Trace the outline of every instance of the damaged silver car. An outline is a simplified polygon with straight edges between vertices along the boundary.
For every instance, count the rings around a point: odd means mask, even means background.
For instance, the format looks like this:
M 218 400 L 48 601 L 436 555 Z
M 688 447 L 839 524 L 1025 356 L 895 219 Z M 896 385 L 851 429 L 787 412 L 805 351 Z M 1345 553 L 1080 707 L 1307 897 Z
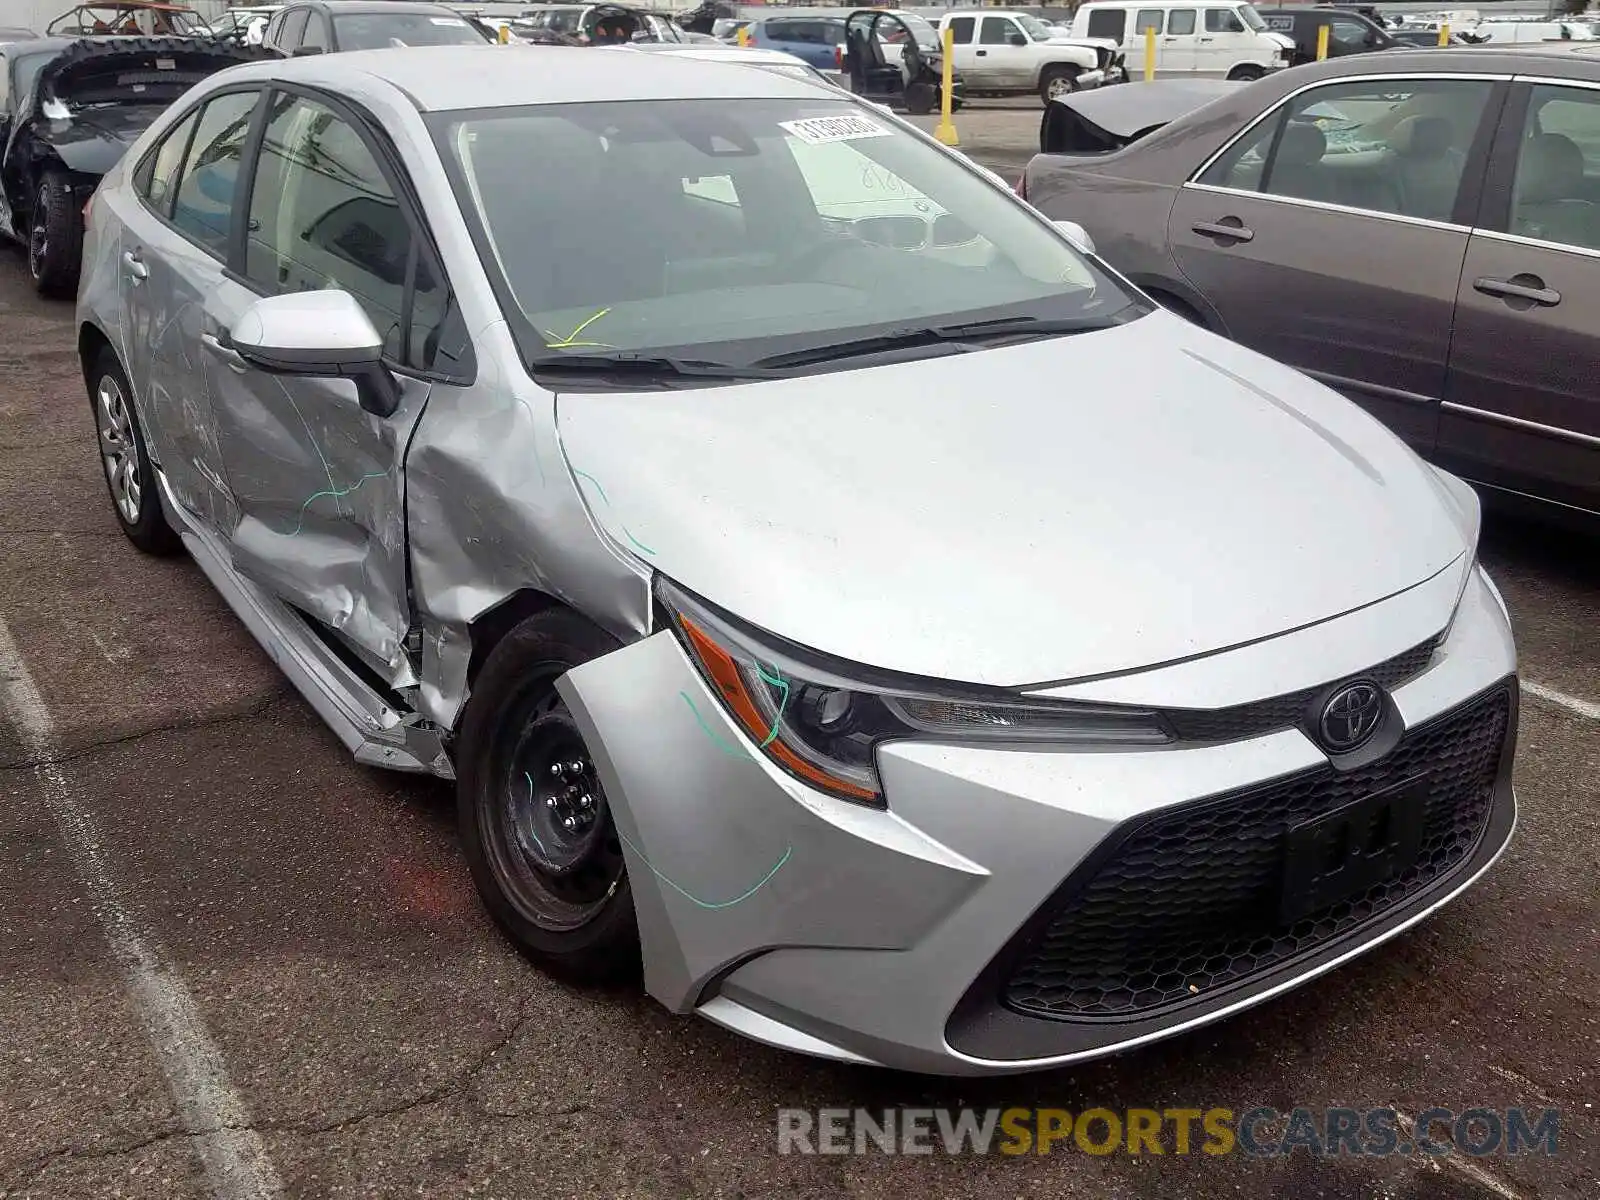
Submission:
M 80 352 L 116 517 L 142 550 L 186 549 L 358 761 L 455 780 L 463 848 L 486 905 L 517 945 L 548 966 L 585 979 L 638 971 L 661 1004 L 798 1052 L 935 1073 L 1019 1072 L 1108 1053 L 1215 1020 L 1304 982 L 1413 925 L 1476 881 L 1509 841 L 1518 689 L 1506 610 L 1478 562 L 1476 497 L 1326 387 L 1165 313 L 980 169 L 850 94 L 779 75 L 672 57 L 484 47 L 353 53 L 231 69 L 196 87 L 141 138 L 92 199 L 78 309 Z

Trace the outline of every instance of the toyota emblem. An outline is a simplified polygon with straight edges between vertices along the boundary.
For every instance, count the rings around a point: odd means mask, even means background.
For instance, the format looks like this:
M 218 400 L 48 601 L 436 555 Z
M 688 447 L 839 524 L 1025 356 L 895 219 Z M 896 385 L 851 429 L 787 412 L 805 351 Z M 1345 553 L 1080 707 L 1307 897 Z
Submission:
M 1373 734 L 1381 722 L 1383 711 L 1383 694 L 1375 683 L 1360 681 L 1341 687 L 1327 701 L 1320 716 L 1319 727 L 1322 742 L 1331 753 L 1344 753 L 1356 749 Z

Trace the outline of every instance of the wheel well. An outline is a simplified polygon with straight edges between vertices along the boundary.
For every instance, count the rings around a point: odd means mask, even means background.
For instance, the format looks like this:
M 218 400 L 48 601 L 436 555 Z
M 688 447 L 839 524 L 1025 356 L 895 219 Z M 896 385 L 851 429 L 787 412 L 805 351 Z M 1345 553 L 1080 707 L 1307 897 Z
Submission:
M 1074 63 L 1052 62 L 1044 65 L 1041 71 L 1042 76 L 1054 73 L 1063 74 L 1068 73 L 1076 75 L 1089 68 Z
M 79 328 L 78 341 L 78 352 L 86 386 L 88 385 L 91 365 L 102 349 L 112 348 L 112 344 L 105 334 L 96 325 L 86 322 Z
M 525 619 L 548 608 L 560 606 L 561 602 L 547 593 L 531 588 L 524 588 L 512 594 L 497 605 L 478 616 L 468 627 L 472 648 L 468 667 L 467 682 L 469 689 L 496 644 Z
M 1158 286 L 1145 285 L 1142 290 L 1163 307 L 1181 316 L 1202 328 L 1209 329 L 1211 324 L 1204 314 L 1192 303 Z

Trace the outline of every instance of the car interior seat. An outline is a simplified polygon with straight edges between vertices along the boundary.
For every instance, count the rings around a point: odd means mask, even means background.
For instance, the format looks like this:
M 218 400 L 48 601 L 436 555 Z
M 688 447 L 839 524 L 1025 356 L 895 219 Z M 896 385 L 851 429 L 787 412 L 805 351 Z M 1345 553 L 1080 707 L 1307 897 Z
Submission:
M 1523 147 L 1513 199 L 1511 230 L 1516 235 L 1600 249 L 1600 210 L 1585 197 L 1585 167 L 1582 151 L 1573 140 L 1561 134 L 1543 133 L 1530 138 Z
M 1333 182 L 1322 165 L 1327 149 L 1326 135 L 1316 124 L 1304 121 L 1291 121 L 1283 131 L 1265 182 L 1266 190 L 1278 195 L 1328 202 L 1338 202 L 1340 198 L 1334 194 Z
M 1394 176 L 1400 198 L 1400 211 L 1406 215 L 1438 221 L 1449 221 L 1465 166 L 1466 153 L 1455 144 L 1455 128 L 1449 120 L 1440 116 L 1411 116 L 1399 122 L 1389 136 L 1388 143 L 1393 156 Z

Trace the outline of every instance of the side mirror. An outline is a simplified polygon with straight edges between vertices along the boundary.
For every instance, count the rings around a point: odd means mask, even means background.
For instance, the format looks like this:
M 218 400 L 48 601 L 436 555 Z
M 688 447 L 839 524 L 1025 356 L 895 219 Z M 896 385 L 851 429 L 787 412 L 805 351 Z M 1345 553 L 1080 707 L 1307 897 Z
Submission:
M 1092 255 L 1097 252 L 1092 238 L 1081 224 L 1068 220 L 1055 220 L 1051 223 L 1078 249 L 1083 253 Z
M 1022 47 L 1028 45 L 1028 39 L 1023 34 L 1014 32 L 1008 36 L 1008 41 L 1011 46 Z
M 363 308 L 349 292 L 329 289 L 260 298 L 238 318 L 228 336 L 228 347 L 252 366 L 272 374 L 311 377 L 346 377 L 355 382 L 362 408 L 380 417 L 389 417 L 400 407 L 399 385 L 382 361 L 382 340 Z
M 319 55 L 324 53 L 324 48 L 319 46 L 300 46 L 294 50 L 291 56 L 296 57 Z

